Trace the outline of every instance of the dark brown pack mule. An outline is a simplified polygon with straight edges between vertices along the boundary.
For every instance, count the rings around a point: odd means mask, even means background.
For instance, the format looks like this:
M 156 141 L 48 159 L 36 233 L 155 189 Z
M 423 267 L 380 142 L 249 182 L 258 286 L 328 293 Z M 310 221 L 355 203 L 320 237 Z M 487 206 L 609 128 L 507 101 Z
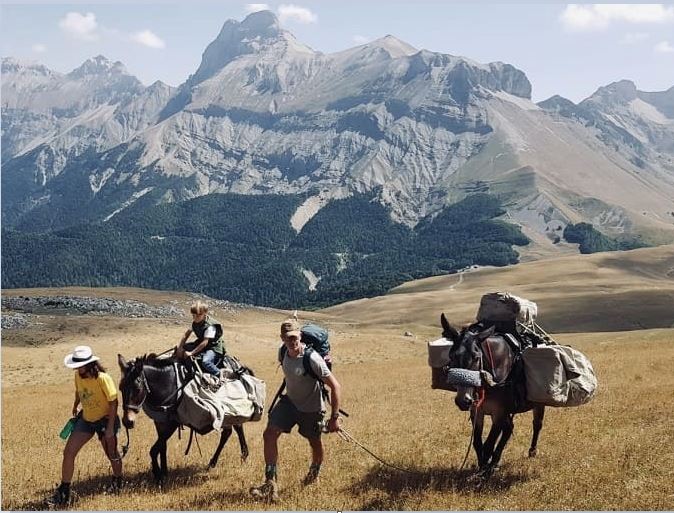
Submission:
M 513 431 L 513 418 L 515 414 L 533 410 L 533 434 L 529 454 L 530 458 L 536 455 L 538 438 L 543 424 L 545 405 L 527 401 L 525 397 L 523 376 L 521 372 L 513 371 L 517 353 L 503 336 L 494 333 L 494 328 L 482 329 L 478 324 L 468 327 L 459 332 L 449 324 L 444 314 L 441 314 L 441 321 L 444 337 L 453 342 L 449 355 L 450 360 L 449 365 L 450 369 L 464 369 L 481 375 L 480 385 L 463 383 L 456 383 L 457 394 L 455 400 L 456 405 L 463 411 L 469 410 L 473 424 L 473 447 L 477 456 L 479 471 L 483 476 L 489 476 L 498 465 L 503 451 Z M 492 425 L 486 440 L 482 439 L 485 414 L 491 417 Z

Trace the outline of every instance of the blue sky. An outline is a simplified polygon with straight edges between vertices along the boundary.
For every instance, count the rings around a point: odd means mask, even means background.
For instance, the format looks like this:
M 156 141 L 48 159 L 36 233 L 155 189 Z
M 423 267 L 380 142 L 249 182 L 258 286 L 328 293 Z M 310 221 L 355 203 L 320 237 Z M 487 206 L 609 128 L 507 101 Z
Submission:
M 467 57 L 479 62 L 504 61 L 524 71 L 532 83 L 534 102 L 559 94 L 577 102 L 592 94 L 598 87 L 622 79 L 632 79 L 642 91 L 662 91 L 674 86 L 674 4 L 618 4 L 506 3 L 393 0 L 287 1 L 256 4 L 222 0 L 164 1 L 70 2 L 66 4 L 47 0 L 32 3 L 0 1 L 0 42 L 2 55 L 40 62 L 57 71 L 68 72 L 90 57 L 101 54 L 124 63 L 129 71 L 148 85 L 158 79 L 174 86 L 180 85 L 198 67 L 203 50 L 217 35 L 223 23 L 230 18 L 242 20 L 249 11 L 266 7 L 278 14 L 283 26 L 304 43 L 324 53 L 339 51 L 388 34 L 394 35 L 418 48 Z

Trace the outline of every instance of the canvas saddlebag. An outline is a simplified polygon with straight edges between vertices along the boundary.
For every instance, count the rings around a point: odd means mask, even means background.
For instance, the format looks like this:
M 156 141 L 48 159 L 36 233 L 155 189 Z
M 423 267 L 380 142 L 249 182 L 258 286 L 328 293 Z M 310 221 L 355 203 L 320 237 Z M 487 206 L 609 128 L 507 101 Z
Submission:
M 527 400 L 555 407 L 566 407 L 577 406 L 587 403 L 594 397 L 598 383 L 592 366 L 588 358 L 579 351 L 568 346 L 556 345 L 551 345 L 525 349 L 522 354 L 526 380 Z
M 200 434 L 204 434 L 214 429 L 220 431 L 225 426 L 251 421 L 257 421 L 261 419 L 265 401 L 266 387 L 264 381 L 249 375 L 242 375 L 241 379 L 217 378 L 207 374 L 198 374 L 184 387 L 182 399 L 177 410 L 179 421 L 183 424 L 191 427 Z

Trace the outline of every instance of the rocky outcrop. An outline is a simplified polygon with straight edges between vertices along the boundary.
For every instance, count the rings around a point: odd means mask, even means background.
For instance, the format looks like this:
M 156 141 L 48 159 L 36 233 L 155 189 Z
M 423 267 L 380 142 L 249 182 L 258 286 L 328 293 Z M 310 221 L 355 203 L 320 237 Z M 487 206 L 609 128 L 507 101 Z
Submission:
M 81 314 L 108 315 L 135 318 L 159 318 L 180 317 L 184 316 L 184 311 L 174 306 L 152 306 L 138 301 L 104 298 L 69 296 L 11 296 L 2 298 L 2 308 L 25 314 Z

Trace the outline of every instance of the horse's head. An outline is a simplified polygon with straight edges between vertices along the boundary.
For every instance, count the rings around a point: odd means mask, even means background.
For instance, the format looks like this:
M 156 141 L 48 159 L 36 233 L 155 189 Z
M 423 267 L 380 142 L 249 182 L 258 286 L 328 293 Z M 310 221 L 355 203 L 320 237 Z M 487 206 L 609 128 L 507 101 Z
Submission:
M 481 346 L 482 341 L 494 334 L 494 326 L 482 331 L 474 331 L 469 328 L 464 328 L 459 332 L 449 324 L 444 314 L 441 314 L 441 322 L 443 329 L 443 337 L 454 342 L 449 353 L 449 367 L 456 369 L 464 369 L 472 371 L 479 371 L 483 370 L 483 352 Z M 457 385 L 457 393 L 455 402 L 462 411 L 467 411 L 477 399 L 476 395 L 477 391 L 475 386 Z
M 122 376 L 119 387 L 122 396 L 123 414 L 122 420 L 125 427 L 129 429 L 133 429 L 135 422 L 135 418 L 146 398 L 148 392 L 146 381 L 143 370 L 143 359 L 139 358 L 127 362 L 122 355 L 118 354 L 118 363 L 120 367 Z

